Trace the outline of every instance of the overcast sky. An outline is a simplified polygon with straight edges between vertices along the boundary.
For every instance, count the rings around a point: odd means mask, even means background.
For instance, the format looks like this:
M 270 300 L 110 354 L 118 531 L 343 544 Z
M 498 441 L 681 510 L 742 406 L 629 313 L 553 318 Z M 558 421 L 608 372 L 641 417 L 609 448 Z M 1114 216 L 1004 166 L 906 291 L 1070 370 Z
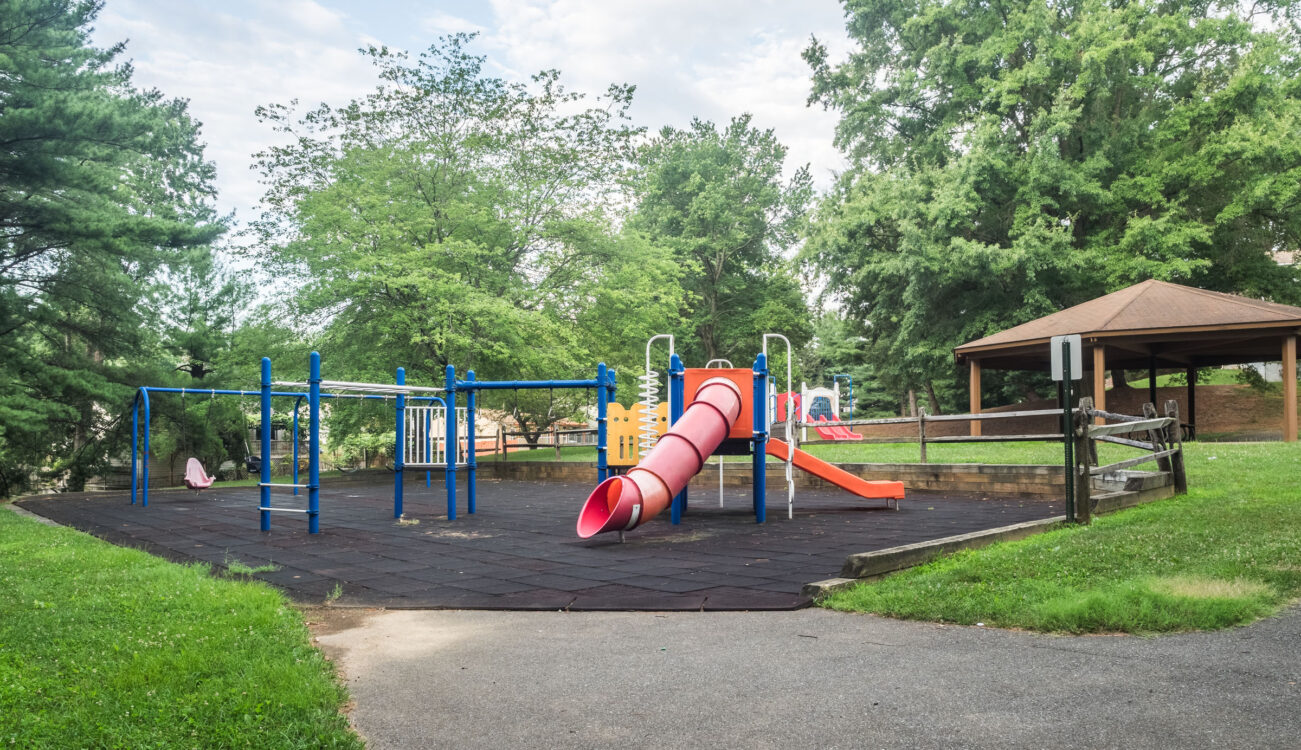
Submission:
M 251 168 L 253 154 L 276 140 L 268 127 L 257 122 L 253 108 L 266 103 L 342 104 L 374 87 L 376 79 L 357 49 L 372 43 L 416 52 L 426 49 L 438 36 L 459 30 L 482 33 L 471 51 L 488 56 L 490 74 L 518 81 L 543 68 L 559 68 L 568 88 L 593 94 L 603 93 L 611 82 L 637 85 L 632 115 L 637 123 L 655 130 L 664 125 L 685 126 L 693 115 L 721 123 L 742 112 L 753 113 L 755 126 L 772 129 L 789 149 L 788 166 L 809 163 L 819 187 L 843 164 L 831 141 L 836 118 L 819 107 L 806 107 L 810 74 L 799 54 L 814 34 L 838 57 L 846 48 L 842 9 L 836 0 L 785 2 L 778 0 L 457 0 L 307 0 L 199 2 L 195 0 L 109 0 L 97 22 L 93 41 L 100 47 L 125 40 L 138 88 L 156 87 L 169 96 L 189 99 L 191 114 L 202 123 L 207 155 L 218 167 L 219 208 L 242 223 L 254 215 L 261 189 Z

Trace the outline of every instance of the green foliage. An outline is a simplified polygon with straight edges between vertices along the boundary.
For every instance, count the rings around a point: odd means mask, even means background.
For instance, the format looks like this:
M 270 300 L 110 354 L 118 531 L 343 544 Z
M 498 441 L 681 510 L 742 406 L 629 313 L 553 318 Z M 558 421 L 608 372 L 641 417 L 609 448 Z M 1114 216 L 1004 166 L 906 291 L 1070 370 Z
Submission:
M 407 368 L 409 382 L 442 384 L 445 365 L 474 370 L 480 379 L 592 377 L 599 358 L 618 366 L 630 361 L 648 333 L 672 326 L 681 307 L 674 258 L 635 234 L 616 232 L 609 214 L 637 130 L 625 123 L 632 87 L 613 86 L 590 107 L 583 95 L 564 90 L 557 71 L 538 72 L 530 85 L 509 83 L 483 74 L 484 60 L 465 51 L 472 36 L 455 34 L 412 61 L 404 54 L 374 47 L 366 51 L 385 83 L 373 92 L 338 110 L 323 105 L 298 118 L 286 105 L 259 108 L 259 115 L 294 142 L 259 154 L 259 166 L 270 187 L 264 200 L 269 212 L 257 228 L 269 266 L 300 284 L 293 306 L 301 325 L 320 329 L 319 347 L 333 377 L 388 380 L 397 363 Z M 565 394 L 553 409 L 529 395 L 509 404 L 491 395 L 483 405 L 518 409 L 523 421 L 543 426 L 575 412 L 582 394 Z
M 813 100 L 842 113 L 836 139 L 852 164 L 820 209 L 804 256 L 816 265 L 868 340 L 867 358 L 891 388 L 918 388 L 930 378 L 955 377 L 951 347 L 1152 277 L 1291 303 L 1301 299 L 1295 266 L 1278 266 L 1272 253 L 1301 245 L 1301 214 L 1294 209 L 1301 191 L 1301 88 L 1297 36 L 1274 3 L 1256 4 L 1252 19 L 1238 3 L 1109 2 L 1081 0 L 1047 4 L 928 0 L 859 0 L 847 3 L 849 33 L 859 48 L 837 65 L 816 40 L 804 53 L 814 72 Z M 1014 378 L 987 384 L 1011 397 L 1044 383 Z
M 1301 569 L 1295 563 L 1301 553 L 1301 507 L 1295 502 L 1295 475 L 1301 468 L 1301 452 L 1295 444 L 1196 444 L 1185 445 L 1190 491 L 1188 495 L 1097 518 L 1091 526 L 1064 528 L 1023 540 L 955 554 L 833 597 L 827 604 L 833 608 L 872 612 L 907 618 L 1067 632 L 1163 632 L 1236 626 L 1273 613 L 1301 596 Z
M 685 271 L 681 283 L 688 293 L 679 340 L 684 361 L 701 366 L 713 358 L 727 358 L 741 368 L 748 365 L 760 348 L 763 332 L 784 333 L 798 349 L 811 335 L 806 297 L 784 253 L 795 246 L 813 190 L 807 167 L 799 167 L 788 181 L 781 182 L 782 169 L 787 151 L 770 130 L 757 130 L 748 114 L 735 118 L 721 132 L 713 123 L 694 119 L 687 130 L 665 127 L 639 154 L 638 170 L 633 179 L 636 207 L 629 225 L 646 233 L 652 242 L 668 247 Z
M 0 707 L 0 742 L 18 747 L 361 747 L 339 710 L 347 697 L 327 660 L 311 644 L 301 615 L 287 606 L 283 596 L 267 586 L 215 579 L 205 566 L 177 566 L 139 551 L 115 547 L 70 529 L 48 527 L 0 509 Z M 265 567 L 244 565 L 251 571 Z
M 352 425 L 345 425 L 340 429 L 331 429 L 330 450 L 338 455 L 342 465 L 362 467 L 377 459 L 391 463 L 395 447 L 395 431 L 372 431 Z
M 156 344 L 151 304 L 162 271 L 186 264 L 191 249 L 204 246 L 223 231 L 210 206 L 212 166 L 203 160 L 197 125 L 188 117 L 184 101 L 166 99 L 158 92 L 133 89 L 129 65 L 112 66 L 122 46 L 101 50 L 88 46 L 87 31 L 101 4 L 58 0 L 16 0 L 5 4 L 0 36 L 0 208 L 4 218 L 0 236 L 0 496 L 25 487 L 36 472 L 62 477 L 76 489 L 116 445 L 102 436 L 115 425 L 145 356 Z
M 802 354 L 802 378 L 811 387 L 821 386 L 830 387 L 835 375 L 846 374 L 852 378 L 854 403 L 852 415 L 848 414 L 849 383 L 843 379 L 841 397 L 845 417 L 872 418 L 899 415 L 902 398 L 900 394 L 885 387 L 881 378 L 875 376 L 875 369 L 867 362 L 865 341 L 854 324 L 837 314 L 827 312 L 815 320 L 813 327 L 814 334 Z

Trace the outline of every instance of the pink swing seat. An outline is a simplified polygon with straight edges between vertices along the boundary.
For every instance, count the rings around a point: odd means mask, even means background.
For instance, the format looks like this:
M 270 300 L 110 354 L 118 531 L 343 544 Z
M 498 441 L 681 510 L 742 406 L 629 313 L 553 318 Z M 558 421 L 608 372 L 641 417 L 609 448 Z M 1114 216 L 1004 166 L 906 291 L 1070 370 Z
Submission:
M 184 480 L 186 486 L 193 490 L 199 490 L 208 488 L 214 483 L 214 478 L 207 475 L 200 461 L 194 457 L 190 457 L 187 462 Z

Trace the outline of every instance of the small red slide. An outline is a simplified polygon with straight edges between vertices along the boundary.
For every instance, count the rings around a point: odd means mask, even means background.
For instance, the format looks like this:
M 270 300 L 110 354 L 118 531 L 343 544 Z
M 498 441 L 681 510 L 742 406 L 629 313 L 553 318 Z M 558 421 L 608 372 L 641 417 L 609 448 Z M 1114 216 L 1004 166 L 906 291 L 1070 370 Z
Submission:
M 847 427 L 843 425 L 837 424 L 840 420 L 833 415 L 830 420 L 824 415 L 820 415 L 816 421 L 827 424 L 824 426 L 815 426 L 814 428 L 818 435 L 824 439 L 844 441 L 855 440 L 863 440 L 862 436 L 855 433 Z
M 881 481 L 865 480 L 811 455 L 799 449 L 795 449 L 792 463 L 799 469 L 830 482 L 860 497 L 871 499 L 902 499 L 904 495 L 904 484 L 898 481 Z M 767 442 L 767 453 L 784 461 L 791 449 L 784 441 L 770 437 Z

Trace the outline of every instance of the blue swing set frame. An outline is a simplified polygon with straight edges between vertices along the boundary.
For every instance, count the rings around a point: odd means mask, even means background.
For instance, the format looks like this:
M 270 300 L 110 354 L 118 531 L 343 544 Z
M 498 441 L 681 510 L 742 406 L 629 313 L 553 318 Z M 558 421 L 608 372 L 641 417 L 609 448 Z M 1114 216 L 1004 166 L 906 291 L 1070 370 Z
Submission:
M 322 399 L 387 400 L 388 396 L 375 393 L 323 393 L 319 352 L 310 353 L 306 391 L 273 390 L 272 373 L 271 359 L 262 357 L 260 390 L 195 389 L 143 386 L 136 390 L 132 412 L 131 504 L 149 505 L 150 393 L 173 393 L 218 396 L 259 396 L 261 413 L 259 499 L 260 530 L 270 532 L 272 512 L 306 513 L 310 534 L 320 532 L 320 407 Z M 476 513 L 475 417 L 479 390 L 592 389 L 597 393 L 597 482 L 607 479 L 607 410 L 617 391 L 616 372 L 600 362 L 594 379 L 478 381 L 471 369 L 463 380 L 457 378 L 454 365 L 446 366 L 443 396 L 414 395 L 421 391 L 438 389 L 408 389 L 405 368 L 398 367 L 394 384 L 354 384 L 356 390 L 373 389 L 396 395 L 394 474 L 394 519 L 403 517 L 405 424 L 404 415 L 408 400 L 440 404 L 445 408 L 446 424 L 444 467 L 448 521 L 456 520 L 457 471 L 464 469 L 467 474 L 467 513 Z M 293 398 L 293 478 L 291 484 L 271 482 L 271 407 L 273 398 Z M 309 415 L 307 483 L 299 482 L 299 409 L 306 399 Z M 296 496 L 301 488 L 307 490 L 308 502 L 306 509 L 271 506 L 271 489 L 288 487 Z M 457 393 L 466 393 L 466 459 L 461 465 L 457 461 Z M 144 410 L 143 447 L 140 438 L 140 410 Z M 431 473 L 426 466 L 426 486 L 430 486 Z

